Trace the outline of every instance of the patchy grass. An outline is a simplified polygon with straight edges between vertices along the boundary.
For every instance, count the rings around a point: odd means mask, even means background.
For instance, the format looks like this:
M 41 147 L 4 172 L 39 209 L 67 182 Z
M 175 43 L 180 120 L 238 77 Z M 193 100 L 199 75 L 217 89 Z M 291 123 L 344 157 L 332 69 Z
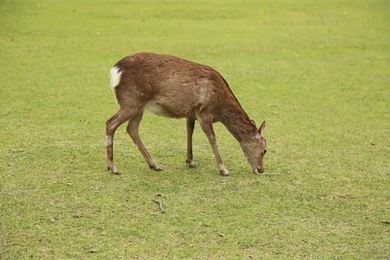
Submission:
M 287 0 L 242 1 L 41 1 L 1 0 L 0 5 L 0 73 L 1 77 L 0 130 L 0 258 L 82 258 L 89 257 L 188 258 L 305 257 L 389 258 L 390 230 L 389 180 L 390 64 L 389 2 L 384 0 L 330 1 Z M 269 149 L 266 159 L 266 174 L 261 177 L 253 175 L 236 142 L 220 124 L 216 126 L 220 149 L 231 176 L 225 179 L 218 175 L 208 142 L 197 126 L 194 137 L 196 169 L 185 168 L 185 121 L 171 120 L 146 114 L 141 126 L 141 137 L 155 159 L 165 169 L 160 174 L 150 171 L 122 127 L 116 133 L 115 160 L 123 175 L 114 177 L 105 171 L 104 121 L 116 111 L 117 106 L 108 87 L 108 70 L 122 56 L 143 50 L 173 54 L 213 66 L 225 76 L 248 114 L 258 122 L 266 118 Z M 159 192 L 167 213 L 161 214 L 157 204 L 152 201 Z

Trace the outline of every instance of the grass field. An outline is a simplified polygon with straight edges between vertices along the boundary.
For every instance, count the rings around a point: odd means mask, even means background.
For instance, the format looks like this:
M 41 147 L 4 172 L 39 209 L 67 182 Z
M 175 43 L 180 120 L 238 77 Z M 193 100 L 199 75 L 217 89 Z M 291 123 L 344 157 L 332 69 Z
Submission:
M 1 93 L 0 114 L 0 258 L 164 258 L 341 258 L 390 258 L 390 139 L 390 2 L 385 0 L 310 1 L 306 0 L 220 1 L 44 1 L 0 0 L 0 57 Z M 118 108 L 108 85 L 108 70 L 122 57 L 139 51 L 172 54 L 212 66 L 222 73 L 247 112 L 256 122 L 267 121 L 268 152 L 265 158 L 266 174 L 260 177 L 253 174 L 236 141 L 222 125 L 215 124 L 221 154 L 231 175 L 225 178 L 219 176 L 208 141 L 197 124 L 194 136 L 195 169 L 185 168 L 186 137 L 184 120 L 168 119 L 146 114 L 141 124 L 141 137 L 157 163 L 165 169 L 160 173 L 151 172 L 122 126 L 115 135 L 115 161 L 123 175 L 115 176 L 105 172 L 105 122 Z M 161 199 L 166 212 L 162 215 L 154 198 Z

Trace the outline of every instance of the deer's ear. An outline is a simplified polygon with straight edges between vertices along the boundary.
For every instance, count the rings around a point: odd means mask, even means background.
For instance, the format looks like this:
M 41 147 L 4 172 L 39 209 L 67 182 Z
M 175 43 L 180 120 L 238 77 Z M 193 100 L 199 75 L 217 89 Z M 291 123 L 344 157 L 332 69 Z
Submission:
M 266 123 L 267 122 L 263 121 L 258 130 L 258 134 L 261 136 L 263 136 L 265 130 L 266 124 Z

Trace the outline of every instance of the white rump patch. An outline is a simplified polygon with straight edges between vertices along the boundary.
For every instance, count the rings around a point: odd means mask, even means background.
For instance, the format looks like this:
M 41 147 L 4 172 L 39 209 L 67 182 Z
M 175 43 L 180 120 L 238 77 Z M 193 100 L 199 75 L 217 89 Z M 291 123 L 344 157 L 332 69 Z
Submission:
M 119 85 L 121 79 L 122 71 L 119 71 L 119 68 L 116 66 L 115 66 L 111 68 L 110 73 L 110 87 L 113 89 L 117 86 Z

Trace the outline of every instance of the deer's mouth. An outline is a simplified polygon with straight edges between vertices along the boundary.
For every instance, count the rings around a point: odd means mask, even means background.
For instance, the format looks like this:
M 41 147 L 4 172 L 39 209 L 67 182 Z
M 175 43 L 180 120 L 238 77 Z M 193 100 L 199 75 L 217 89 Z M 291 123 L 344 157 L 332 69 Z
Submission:
M 264 173 L 264 167 L 261 167 L 257 166 L 254 170 L 255 174 L 259 175 L 260 174 Z

